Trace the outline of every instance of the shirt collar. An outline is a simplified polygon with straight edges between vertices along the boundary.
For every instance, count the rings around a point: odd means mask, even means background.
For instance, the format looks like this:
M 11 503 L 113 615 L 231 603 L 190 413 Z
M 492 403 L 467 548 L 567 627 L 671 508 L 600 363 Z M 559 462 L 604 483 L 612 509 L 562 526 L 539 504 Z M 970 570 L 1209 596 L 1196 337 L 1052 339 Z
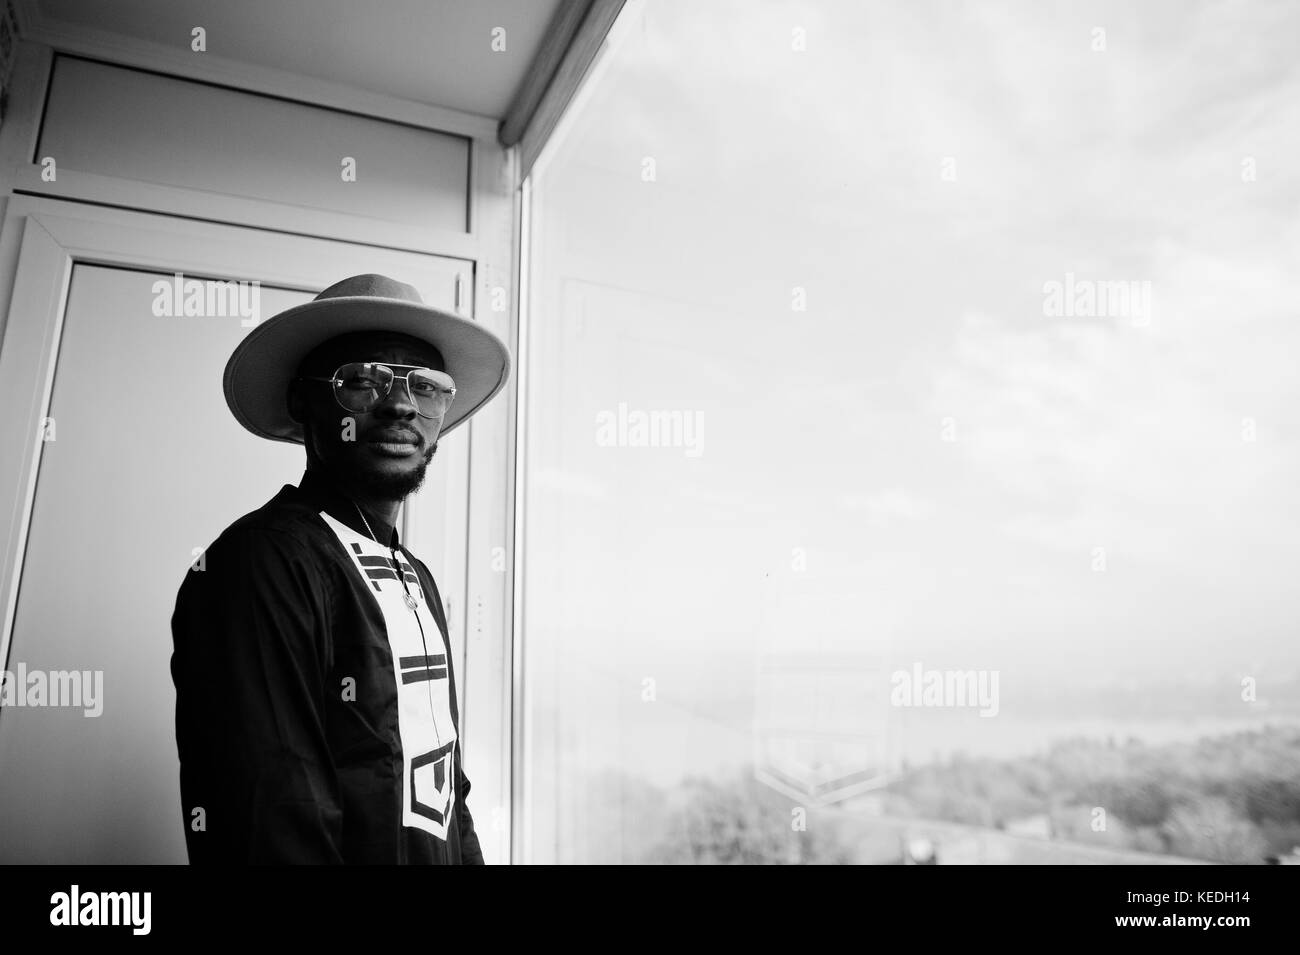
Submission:
M 392 548 L 397 549 L 401 547 L 400 537 L 396 528 L 369 509 L 364 509 L 365 520 L 360 516 L 359 505 L 340 491 L 324 476 L 306 469 L 297 489 L 318 508 L 355 531 L 369 538 L 376 539 L 380 542 L 389 541 Z M 369 521 L 369 530 L 365 524 Z

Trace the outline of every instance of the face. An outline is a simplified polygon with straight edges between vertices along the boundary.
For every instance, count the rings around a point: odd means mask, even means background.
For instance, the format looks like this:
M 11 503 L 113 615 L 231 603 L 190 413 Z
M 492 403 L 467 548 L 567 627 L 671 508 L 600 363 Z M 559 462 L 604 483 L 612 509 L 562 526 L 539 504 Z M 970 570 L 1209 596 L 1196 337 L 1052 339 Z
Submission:
M 397 333 L 350 333 L 328 341 L 308 355 L 298 369 L 301 377 L 330 378 L 340 365 L 350 362 L 375 362 L 392 366 L 396 376 L 388 393 L 373 409 L 362 413 L 343 409 L 335 399 L 333 385 L 320 381 L 296 381 L 290 389 L 290 412 L 303 424 L 309 467 L 322 470 L 340 486 L 378 499 L 401 500 L 420 487 L 435 451 L 443 418 L 427 418 L 418 413 L 404 377 L 410 365 L 443 371 L 443 359 L 435 348 L 415 338 Z

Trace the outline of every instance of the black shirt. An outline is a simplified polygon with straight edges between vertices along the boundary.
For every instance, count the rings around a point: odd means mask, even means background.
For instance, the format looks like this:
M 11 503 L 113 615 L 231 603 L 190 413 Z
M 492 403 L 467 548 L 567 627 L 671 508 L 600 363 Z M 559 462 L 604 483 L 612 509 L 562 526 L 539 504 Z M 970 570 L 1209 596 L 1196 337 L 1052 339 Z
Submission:
M 297 488 L 287 484 L 263 507 L 237 520 L 211 545 L 180 587 L 172 623 L 174 650 L 170 666 L 177 691 L 176 729 L 188 853 L 191 863 L 294 863 L 481 864 L 483 860 L 466 800 L 471 787 L 462 770 L 452 656 L 441 599 L 428 568 L 401 545 L 396 529 L 367 512 L 370 528 L 387 546 L 374 542 L 354 503 L 310 470 Z

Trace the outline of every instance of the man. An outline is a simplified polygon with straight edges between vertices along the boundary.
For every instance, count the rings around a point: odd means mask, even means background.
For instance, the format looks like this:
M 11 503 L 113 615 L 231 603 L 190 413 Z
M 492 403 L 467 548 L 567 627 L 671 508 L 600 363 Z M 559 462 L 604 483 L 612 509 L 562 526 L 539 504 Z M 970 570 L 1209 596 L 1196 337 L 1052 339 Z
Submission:
M 401 501 L 420 486 L 440 435 L 461 424 L 504 386 L 511 363 L 499 338 L 471 321 L 425 306 L 413 287 L 376 274 L 344 280 L 253 329 L 229 358 L 224 380 L 227 403 L 241 425 L 260 437 L 305 444 L 306 469 L 299 487 L 286 485 L 266 505 L 232 523 L 211 546 L 181 586 L 172 622 L 177 739 L 188 854 L 192 863 L 286 863 L 481 864 L 483 860 L 466 798 L 451 649 L 439 591 L 426 566 L 401 544 L 396 526 Z

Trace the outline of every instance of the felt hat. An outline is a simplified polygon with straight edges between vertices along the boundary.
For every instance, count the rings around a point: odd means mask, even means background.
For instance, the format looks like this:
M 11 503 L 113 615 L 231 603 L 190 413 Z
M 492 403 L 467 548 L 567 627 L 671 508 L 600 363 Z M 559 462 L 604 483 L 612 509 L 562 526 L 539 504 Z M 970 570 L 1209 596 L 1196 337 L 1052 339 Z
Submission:
M 367 274 L 347 278 L 322 291 L 314 300 L 286 310 L 255 326 L 236 348 L 226 364 L 223 381 L 226 402 L 237 420 L 253 434 L 273 440 L 304 443 L 302 426 L 290 417 L 286 398 L 288 385 L 303 358 L 315 347 L 333 337 L 366 330 L 400 332 L 434 345 L 444 358 L 444 369 L 456 383 L 456 395 L 439 431 L 443 435 L 464 422 L 505 386 L 512 362 L 506 346 L 497 335 L 471 320 L 424 304 L 415 287 L 381 275 Z

